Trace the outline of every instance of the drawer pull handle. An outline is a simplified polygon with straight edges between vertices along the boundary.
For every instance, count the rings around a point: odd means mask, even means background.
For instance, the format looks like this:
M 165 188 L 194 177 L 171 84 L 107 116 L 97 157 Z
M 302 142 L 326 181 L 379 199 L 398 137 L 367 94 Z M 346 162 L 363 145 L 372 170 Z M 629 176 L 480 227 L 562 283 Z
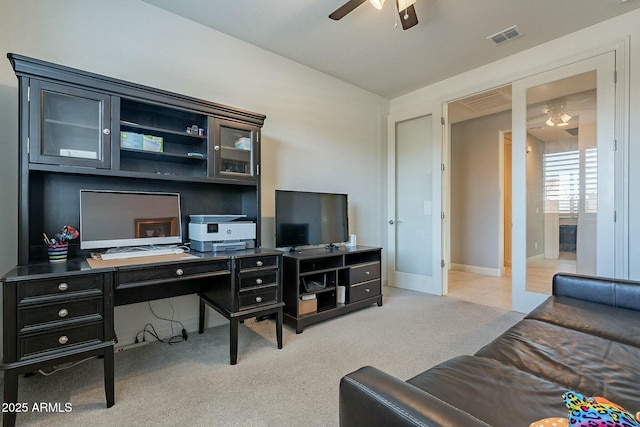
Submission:
M 68 314 L 68 310 L 66 309 L 60 309 L 58 313 L 59 317 L 63 318 L 67 316 Z
M 370 291 L 370 289 L 369 288 L 365 288 L 365 292 L 369 293 Z
M 256 263 L 257 266 L 259 267 L 263 266 L 263 262 L 260 260 L 259 259 Z
M 257 303 L 258 303 L 262 302 L 262 298 L 259 296 L 257 297 L 255 298 L 257 299 L 255 299 Z
M 365 275 L 370 275 L 370 272 L 369 271 L 365 271 Z
M 67 343 L 69 341 L 68 337 L 63 335 L 64 336 L 62 336 L 58 339 L 59 343 L 63 345 Z
M 257 278 L 256 280 L 256 284 L 259 285 L 260 285 L 264 282 L 263 281 L 261 278 Z
M 184 272 L 182 269 L 178 268 L 175 273 L 177 276 L 181 276 L 185 273 Z
M 63 282 L 58 285 L 58 289 L 61 291 L 66 291 L 68 288 L 68 284 Z

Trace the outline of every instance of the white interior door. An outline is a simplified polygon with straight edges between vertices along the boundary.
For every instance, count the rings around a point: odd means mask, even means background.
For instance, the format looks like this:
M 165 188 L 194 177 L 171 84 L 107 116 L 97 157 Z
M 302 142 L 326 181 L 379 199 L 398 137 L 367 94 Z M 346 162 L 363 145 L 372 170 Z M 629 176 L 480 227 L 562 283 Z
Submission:
M 613 277 L 615 273 L 615 167 L 615 54 L 610 52 L 513 83 L 512 208 L 512 306 L 515 311 L 528 312 L 551 294 L 551 280 L 554 273 L 565 272 Z
M 441 260 L 441 152 L 440 148 L 441 134 L 440 117 L 430 114 L 397 122 L 390 121 L 388 164 L 389 177 L 388 232 L 388 242 L 387 257 L 389 264 L 389 285 L 398 287 L 441 295 L 442 291 L 441 279 L 442 275 Z

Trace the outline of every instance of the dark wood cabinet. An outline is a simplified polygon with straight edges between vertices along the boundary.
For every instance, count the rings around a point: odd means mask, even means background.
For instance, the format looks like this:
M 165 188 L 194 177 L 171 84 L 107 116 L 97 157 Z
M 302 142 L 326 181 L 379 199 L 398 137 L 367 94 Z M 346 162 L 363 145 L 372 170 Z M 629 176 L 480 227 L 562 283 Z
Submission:
M 233 364 L 237 356 L 237 320 L 268 314 L 277 315 L 278 345 L 282 346 L 282 294 L 280 286 L 280 252 L 255 249 L 228 254 L 200 253 L 197 258 L 152 264 L 91 269 L 86 260 L 91 253 L 80 249 L 77 240 L 71 241 L 67 262 L 59 264 L 49 263 L 42 233 L 56 234 L 65 224 L 79 228 L 79 191 L 83 189 L 180 193 L 183 235 L 187 240 L 189 215 L 244 214 L 245 220 L 256 222 L 256 248 L 260 248 L 260 210 L 259 141 L 264 115 L 10 53 L 9 58 L 19 82 L 19 171 L 18 266 L 3 277 L 3 338 L 4 402 L 17 402 L 18 375 L 94 356 L 103 356 L 107 406 L 114 405 L 113 345 L 114 337 L 113 306 L 201 292 L 205 300 L 214 289 L 228 295 L 229 304 L 212 294 L 210 302 L 232 320 L 231 351 Z M 6 426 L 15 424 L 16 412 L 5 412 L 2 417 Z
M 225 178 L 255 181 L 259 173 L 259 127 L 234 121 L 216 118 L 212 118 L 210 127 L 214 133 L 214 152 L 213 176 L 217 178 Z
M 346 246 L 338 249 L 321 248 L 285 253 L 283 260 L 284 321 L 295 328 L 297 333 L 303 332 L 305 326 L 320 322 L 373 304 L 382 305 L 381 272 L 381 248 L 361 246 L 353 247 Z
M 66 85 L 45 81 L 33 80 L 28 87 L 29 121 L 28 149 L 30 162 L 40 164 L 62 165 L 110 169 L 110 149 L 111 134 L 110 105 L 111 98 L 108 94 Z
M 19 221 L 18 228 L 19 264 L 24 265 L 47 256 L 41 233 L 55 233 L 64 225 L 79 225 L 79 189 L 167 191 L 180 193 L 183 219 L 183 236 L 187 236 L 188 217 L 193 214 L 239 214 L 256 223 L 256 247 L 260 246 L 260 202 L 259 151 L 260 131 L 265 119 L 264 115 L 71 68 L 11 53 L 8 57 L 18 78 L 20 94 L 19 119 L 20 138 Z M 72 242 L 69 256 L 89 256 Z
M 245 319 L 253 317 L 276 315 L 276 331 L 278 348 L 282 348 L 282 338 L 283 306 L 280 269 L 282 253 L 278 251 L 255 249 L 256 253 L 249 255 L 243 254 L 230 256 L 231 272 L 223 286 L 219 282 L 201 284 L 199 293 L 200 305 L 199 330 L 201 334 L 204 330 L 205 316 L 205 306 L 211 307 L 230 321 L 230 364 L 237 364 L 238 330 L 238 324 Z
M 4 402 L 17 402 L 18 392 L 18 375 L 36 371 L 55 364 L 62 364 L 94 356 L 102 356 L 104 363 L 104 383 L 108 408 L 115 403 L 114 389 L 113 344 L 114 337 L 113 308 L 113 273 L 109 271 L 76 271 L 72 261 L 69 266 L 64 267 L 42 264 L 15 268 L 3 278 L 3 362 L 0 368 L 5 371 L 4 386 Z M 4 412 L 2 424 L 9 426 L 15 424 L 16 412 Z

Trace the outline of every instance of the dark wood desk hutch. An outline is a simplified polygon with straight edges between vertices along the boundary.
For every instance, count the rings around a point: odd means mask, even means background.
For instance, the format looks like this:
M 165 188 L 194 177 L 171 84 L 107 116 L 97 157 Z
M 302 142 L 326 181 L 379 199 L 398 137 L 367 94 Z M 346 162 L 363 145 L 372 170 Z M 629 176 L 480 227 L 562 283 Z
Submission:
M 248 317 L 269 314 L 277 314 L 278 347 L 282 346 L 282 296 L 280 278 L 281 253 L 273 250 L 251 249 L 226 253 L 196 253 L 197 257 L 176 261 L 109 268 L 90 268 L 86 260 L 90 254 L 71 241 L 68 261 L 57 264 L 48 262 L 42 232 L 56 232 L 64 225 L 79 225 L 79 189 L 180 192 L 182 215 L 182 235 L 187 237 L 188 219 L 190 214 L 241 214 L 257 224 L 255 248 L 260 248 L 260 131 L 266 116 L 14 54 L 7 54 L 19 81 L 19 134 L 20 140 L 18 242 L 18 266 L 3 277 L 3 359 L 5 403 L 16 402 L 19 374 L 96 355 L 103 356 L 107 407 L 114 404 L 113 348 L 114 344 L 113 309 L 117 305 L 195 293 L 200 295 L 200 333 L 204 326 L 204 306 L 209 305 L 231 320 L 230 355 L 232 365 L 237 357 L 237 322 Z M 163 149 L 154 151 L 121 143 L 121 132 L 133 132 L 163 138 Z M 6 426 L 15 424 L 16 412 L 5 412 L 2 417 Z

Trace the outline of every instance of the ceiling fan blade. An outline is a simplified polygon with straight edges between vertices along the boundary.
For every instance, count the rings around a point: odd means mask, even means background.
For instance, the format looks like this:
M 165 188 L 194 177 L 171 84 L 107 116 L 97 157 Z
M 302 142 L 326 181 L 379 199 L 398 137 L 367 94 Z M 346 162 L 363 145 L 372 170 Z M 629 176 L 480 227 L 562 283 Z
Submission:
M 413 4 L 401 11 L 399 13 L 400 20 L 402 24 L 403 30 L 406 30 L 418 24 L 418 20 L 414 5 Z M 396 1 L 396 6 L 398 7 L 397 0 Z
M 329 15 L 329 18 L 336 20 L 340 20 L 345 16 L 363 3 L 368 0 L 349 0 L 335 11 Z

